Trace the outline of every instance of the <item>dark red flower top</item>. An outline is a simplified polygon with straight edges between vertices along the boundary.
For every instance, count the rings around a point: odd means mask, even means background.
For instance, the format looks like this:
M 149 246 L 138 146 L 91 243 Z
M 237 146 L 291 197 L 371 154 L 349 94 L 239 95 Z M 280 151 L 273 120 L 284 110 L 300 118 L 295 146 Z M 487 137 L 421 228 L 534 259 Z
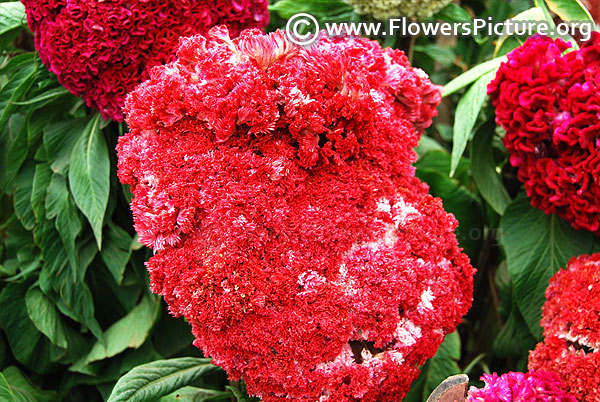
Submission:
M 520 47 L 509 54 L 507 63 L 503 63 L 488 89 L 496 110 L 496 120 L 506 131 L 504 143 L 510 153 L 510 163 L 518 169 L 518 175 L 532 201 L 532 205 L 550 214 L 555 214 L 568 221 L 577 229 L 585 229 L 600 235 L 600 35 L 594 34 L 593 38 L 577 50 L 564 54 L 570 47 L 561 40 L 538 36 L 530 38 Z

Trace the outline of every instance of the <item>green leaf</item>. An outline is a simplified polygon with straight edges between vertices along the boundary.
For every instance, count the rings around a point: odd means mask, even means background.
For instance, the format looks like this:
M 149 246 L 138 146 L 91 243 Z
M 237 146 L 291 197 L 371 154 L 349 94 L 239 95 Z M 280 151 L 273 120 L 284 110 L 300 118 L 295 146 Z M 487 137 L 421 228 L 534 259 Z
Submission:
M 546 0 L 534 0 L 534 5 L 542 9 L 544 15 L 544 19 L 545 21 L 551 29 L 555 29 L 556 27 L 552 16 L 549 9 L 548 8 L 546 2 Z
M 560 17 L 563 21 L 580 22 L 588 21 L 593 23 L 594 21 L 590 13 L 584 5 L 578 0 L 545 0 L 546 3 L 549 9 Z
M 425 401 L 434 389 L 449 376 L 462 373 L 457 363 L 461 355 L 461 347 L 460 338 L 457 332 L 454 332 L 445 336 L 444 342 L 440 346 L 435 356 L 428 360 L 421 369 L 421 373 L 417 380 L 414 382 L 408 395 L 404 398 L 402 402 L 420 402 Z
M 44 204 L 43 202 L 52 176 L 52 172 L 50 169 L 49 164 L 45 163 L 36 164 L 33 180 L 31 197 L 30 199 L 32 210 L 37 221 L 39 218 L 41 208 Z
M 288 19 L 294 15 L 300 13 L 309 13 L 317 18 L 321 18 L 325 16 L 350 12 L 353 11 L 353 7 L 340 0 L 307 0 L 303 1 L 291 0 L 281 0 L 269 6 L 269 11 L 277 13 L 281 18 Z
M 16 400 L 14 394 L 8 384 L 4 376 L 0 372 L 0 400 L 6 402 L 16 402 Z
M 14 394 L 16 402 L 56 402 L 58 399 L 56 393 L 53 391 L 42 390 L 33 384 L 30 379 L 23 375 L 18 368 L 11 366 L 2 371 L 2 373 Z
M 498 69 L 502 62 L 506 62 L 507 58 L 505 55 L 482 63 L 470 69 L 454 79 L 444 86 L 442 92 L 444 97 L 449 95 L 463 88 L 476 81 L 486 74 L 492 71 L 495 73 Z
M 450 3 L 435 15 L 435 19 L 451 22 L 467 22 L 471 20 L 471 17 L 467 11 L 458 5 L 453 3 Z
M 82 229 L 82 225 L 76 210 L 70 198 L 66 182 L 63 176 L 58 174 L 54 174 L 47 189 L 45 206 L 47 219 L 52 219 L 56 218 L 55 224 L 65 248 L 65 249 L 71 268 L 76 269 L 79 267 L 77 252 L 75 248 L 75 241 Z
M 104 339 L 95 343 L 88 355 L 75 364 L 74 370 L 80 369 L 84 366 L 95 361 L 103 360 L 114 356 L 129 348 L 139 348 L 145 341 L 149 334 L 150 330 L 157 318 L 159 302 L 157 297 L 145 296 L 140 303 L 134 308 L 124 317 L 111 326 L 104 334 Z
M 242 380 L 237 382 L 232 383 L 232 386 L 226 386 L 225 388 L 232 393 L 235 398 L 236 402 L 260 402 L 259 398 L 249 396 L 247 390 L 245 382 Z
M 571 257 L 590 253 L 594 245 L 594 236 L 589 232 L 575 230 L 566 222 L 554 215 L 547 215 L 543 212 L 532 207 L 529 199 L 525 194 L 521 194 L 506 209 L 500 225 L 502 233 L 501 241 L 506 252 L 508 269 L 514 285 L 514 299 L 530 330 L 537 340 L 542 340 L 542 329 L 539 324 L 541 317 L 541 312 L 545 299 L 544 294 L 550 278 L 561 268 L 565 267 Z
M 434 60 L 446 66 L 452 66 L 457 56 L 454 50 L 450 48 L 441 46 L 436 44 L 428 44 L 426 45 L 416 45 L 413 47 L 413 51 L 425 54 Z
M 16 28 L 22 27 L 26 25 L 26 21 L 25 8 L 21 2 L 18 1 L 14 2 L 8 2 L 0 3 L 0 36 L 7 32 Z
M 475 134 L 472 143 L 472 148 L 471 157 L 473 178 L 481 195 L 488 203 L 499 215 L 503 215 L 504 211 L 511 201 L 510 197 L 496 169 L 496 165 L 493 158 L 493 152 L 492 143 L 494 135 L 494 129 L 487 124 Z
M 26 25 L 26 18 L 24 6 L 19 2 L 0 2 L 0 54 L 4 51 L 12 48 L 12 42 Z
M 35 216 L 32 208 L 31 201 L 35 171 L 35 164 L 33 161 L 29 161 L 20 171 L 16 179 L 16 188 L 14 196 L 14 206 L 15 212 L 24 227 L 28 230 L 34 229 L 35 221 Z
M 429 152 L 436 151 L 445 151 L 444 147 L 435 140 L 433 138 L 423 135 L 420 140 L 418 146 L 414 149 L 421 158 Z
M 4 85 L 0 91 L 0 127 L 4 126 L 17 106 L 14 102 L 20 100 L 25 93 L 31 88 L 36 79 L 37 66 L 34 62 L 34 56 L 33 56 L 30 63 L 23 66 L 12 76 L 10 78 L 6 85 Z
M 418 162 L 416 175 L 430 186 L 430 194 L 442 198 L 445 210 L 455 215 L 459 223 L 456 233 L 460 245 L 472 259 L 476 259 L 481 247 L 483 239 L 483 230 L 484 214 L 479 199 L 455 178 L 448 177 L 450 158 L 446 152 L 432 151 Z M 461 171 L 469 167 L 460 166 Z
M 57 87 L 59 88 L 54 88 L 47 91 L 33 98 L 24 101 L 16 102 L 12 102 L 13 104 L 21 106 L 28 105 L 35 105 L 39 107 L 44 105 L 65 95 L 69 94 L 68 90 L 62 87 Z
M 231 400 L 232 396 L 233 396 L 231 392 L 208 389 L 194 387 L 188 386 L 178 390 L 168 395 L 161 398 L 159 402 L 208 402 L 226 400 Z
M 482 107 L 487 95 L 487 87 L 494 77 L 496 73 L 495 71 L 490 71 L 479 78 L 460 100 L 458 103 L 455 114 L 455 119 L 453 131 L 453 142 L 450 177 L 453 175 L 466 147 Z
M 222 370 L 218 367 L 210 364 L 210 359 L 186 357 L 166 360 L 160 360 L 139 366 L 130 371 L 117 382 L 107 402 L 135 402 L 148 401 L 159 398 L 192 383 L 203 376 Z
M 90 121 L 75 145 L 70 159 L 69 178 L 70 189 L 76 204 L 87 218 L 91 225 L 98 245 L 98 249 L 101 249 L 102 241 L 102 228 L 105 211 L 108 203 L 109 191 L 110 164 L 106 142 L 100 129 L 101 117 L 97 113 Z
M 508 318 L 498 335 L 494 339 L 492 349 L 495 355 L 502 358 L 510 356 L 511 357 L 522 358 L 527 356 L 530 350 L 534 348 L 537 342 L 531 333 L 527 324 L 519 311 L 517 306 L 514 301 Z
M 25 297 L 28 286 L 24 284 L 19 284 L 15 283 L 6 285 L 0 294 L 0 325 L 6 334 L 13 354 L 20 363 L 39 372 L 45 372 L 50 366 L 50 361 L 49 350 L 46 345 L 50 342 L 35 328 L 28 315 L 25 303 Z M 11 380 L 7 377 L 9 384 L 11 384 Z
M 64 349 L 68 347 L 63 324 L 60 314 L 52 302 L 37 286 L 32 286 L 27 292 L 25 298 L 28 313 L 31 320 L 39 331 L 49 338 L 52 343 Z
M 19 131 L 14 139 L 10 144 L 6 156 L 6 163 L 2 173 L 4 185 L 6 186 L 12 182 L 23 164 L 29 152 L 27 140 L 27 131 L 26 124 L 22 124 L 24 125 L 19 127 Z M 9 129 L 15 129 L 17 125 L 15 121 L 11 121 L 9 125 Z
M 53 119 L 56 118 L 60 111 L 62 104 L 57 104 L 55 105 L 49 105 L 41 109 L 30 112 L 27 119 L 27 129 L 28 147 L 33 148 L 39 139 L 43 134 L 44 130 Z
M 132 250 L 133 240 L 126 231 L 111 222 L 107 226 L 106 232 L 104 238 L 102 251 L 100 255 L 103 261 L 117 284 L 121 284 L 126 266 L 130 258 Z
M 48 160 L 51 164 L 52 170 L 56 173 L 66 175 L 69 165 L 69 161 L 73 151 L 74 146 L 89 122 L 88 118 L 79 118 L 77 119 L 63 120 L 50 124 L 44 129 L 43 138 L 44 145 L 48 154 Z

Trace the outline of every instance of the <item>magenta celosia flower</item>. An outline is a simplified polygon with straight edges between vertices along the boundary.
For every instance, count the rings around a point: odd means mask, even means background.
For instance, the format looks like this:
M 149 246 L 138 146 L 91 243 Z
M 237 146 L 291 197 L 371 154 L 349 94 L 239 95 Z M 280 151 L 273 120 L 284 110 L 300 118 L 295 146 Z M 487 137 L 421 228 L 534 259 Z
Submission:
M 544 342 L 538 344 L 535 350 L 530 355 L 529 368 L 556 372 L 564 382 L 568 390 L 582 402 L 600 401 L 600 377 L 600 307 L 600 253 L 590 256 L 586 255 L 571 259 L 566 269 L 559 271 L 551 280 L 546 292 L 547 301 L 544 305 L 541 324 L 544 329 Z
M 532 205 L 548 213 L 554 213 L 567 220 L 577 229 L 585 229 L 600 235 L 600 138 L 597 134 L 600 130 L 600 83 L 597 78 L 600 72 L 600 35 L 595 34 L 580 50 L 562 54 L 570 47 L 562 41 L 539 36 L 532 37 L 508 56 L 508 61 L 501 66 L 494 81 L 489 85 L 489 92 L 496 110 L 496 121 L 507 131 L 503 141 L 510 153 L 510 163 L 518 168 L 518 175 L 532 201 Z
M 486 385 L 480 389 L 471 386 L 466 402 L 576 402 L 575 397 L 564 390 L 564 386 L 557 375 L 549 372 L 533 370 L 527 373 L 511 372 L 499 376 L 495 373 L 491 374 L 485 374 L 480 378 Z
M 214 1 L 194 0 L 181 1 L 165 0 L 115 0 L 107 1 L 85 0 L 22 0 L 26 9 L 29 26 L 35 35 L 35 46 L 43 62 L 49 70 L 57 75 L 59 82 L 75 95 L 81 97 L 87 105 L 97 108 L 105 119 L 123 120 L 122 107 L 127 93 L 149 77 L 148 73 L 152 67 L 173 60 L 180 36 L 204 33 L 217 24 L 227 24 L 232 34 L 237 35 L 244 28 L 262 28 L 268 24 L 268 0 L 218 0 Z
M 293 47 L 281 31 L 264 36 L 257 30 L 246 31 L 232 41 L 222 28 L 212 30 L 207 39 L 199 35 L 182 41 L 176 62 L 153 70 L 150 78 L 129 96 L 125 107 L 131 132 L 119 139 L 119 179 L 132 186 L 135 225 L 141 241 L 156 251 L 148 263 L 153 291 L 163 295 L 174 315 L 183 315 L 191 324 L 197 345 L 234 379 L 243 376 L 250 392 L 265 401 L 398 401 L 405 395 L 418 372 L 417 367 L 435 352 L 445 335 L 453 330 L 471 304 L 473 268 L 456 243 L 454 217 L 444 211 L 440 200 L 427 195 L 427 187 L 414 177 L 415 146 L 423 129 L 430 124 L 441 94 L 421 70 L 411 68 L 404 54 L 364 39 L 324 39 L 311 49 Z

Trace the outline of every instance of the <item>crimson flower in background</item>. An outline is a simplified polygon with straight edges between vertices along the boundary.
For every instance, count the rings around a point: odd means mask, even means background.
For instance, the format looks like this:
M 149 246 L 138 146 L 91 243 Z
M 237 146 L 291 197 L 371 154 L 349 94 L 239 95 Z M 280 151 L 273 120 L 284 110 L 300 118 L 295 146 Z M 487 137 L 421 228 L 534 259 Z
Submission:
M 576 398 L 564 390 L 564 386 L 556 374 L 548 372 L 533 370 L 527 373 L 511 372 L 499 376 L 495 373 L 491 374 L 485 374 L 480 378 L 486 385 L 480 389 L 471 386 L 466 402 L 577 402 Z
M 586 255 L 571 259 L 566 269 L 559 271 L 551 280 L 546 292 L 547 301 L 544 306 L 541 324 L 544 329 L 544 342 L 538 344 L 535 350 L 531 352 L 529 359 L 529 368 L 557 372 L 570 392 L 581 402 L 599 401 L 600 379 L 600 311 L 600 253 L 590 256 Z
M 588 230 L 600 235 L 600 114 L 600 35 L 594 34 L 593 38 L 576 51 L 563 54 L 570 46 L 561 40 L 538 36 L 528 39 L 525 44 L 510 53 L 507 62 L 503 63 L 488 89 L 496 110 L 496 120 L 506 131 L 504 143 L 510 154 L 510 163 L 518 169 L 518 177 L 524 184 L 533 205 L 549 214 L 553 213 L 570 222 L 574 228 Z
M 131 206 L 140 240 L 156 252 L 147 264 L 153 291 L 164 296 L 174 316 L 186 316 L 196 338 L 195 343 L 234 379 L 244 376 L 249 392 L 265 401 L 398 401 L 406 394 L 422 363 L 436 352 L 445 335 L 453 330 L 472 303 L 473 268 L 459 248 L 453 231 L 458 223 L 414 176 L 415 146 L 440 101 L 440 91 L 421 70 L 412 68 L 404 54 L 365 39 L 324 39 L 309 50 L 292 46 L 281 31 L 264 36 L 257 30 L 247 30 L 232 41 L 224 28 L 213 29 L 207 38 L 199 35 L 182 40 L 176 62 L 153 69 L 150 79 L 130 94 L 126 103 L 127 119 L 131 131 L 118 141 L 119 179 L 130 186 L 135 196 Z
M 245 28 L 264 28 L 268 23 L 268 0 L 243 0 L 225 1 L 187 0 L 183 1 L 165 0 L 21 0 L 26 8 L 28 23 L 35 36 L 35 46 L 43 63 L 57 76 L 60 83 L 75 95 L 81 97 L 87 105 L 97 108 L 105 119 L 123 120 L 122 107 L 127 93 L 134 89 L 136 85 L 149 78 L 149 72 L 152 67 L 173 60 L 180 37 L 206 32 L 216 24 L 226 24 L 234 36 Z

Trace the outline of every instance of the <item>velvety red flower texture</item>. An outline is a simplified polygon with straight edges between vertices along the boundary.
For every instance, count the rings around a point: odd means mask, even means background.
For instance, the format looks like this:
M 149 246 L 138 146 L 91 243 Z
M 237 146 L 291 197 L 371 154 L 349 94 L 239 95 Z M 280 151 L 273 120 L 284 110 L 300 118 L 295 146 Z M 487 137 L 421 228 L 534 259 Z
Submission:
M 568 221 L 577 229 L 586 229 L 600 235 L 600 35 L 596 34 L 580 50 L 562 54 L 570 47 L 561 40 L 538 36 L 528 39 L 525 44 L 510 53 L 507 62 L 503 63 L 488 89 L 496 110 L 497 121 L 506 131 L 504 142 L 510 154 L 510 163 L 518 169 L 518 175 L 532 201 L 532 205 L 550 214 L 555 214 Z
M 506 373 L 499 376 L 495 373 L 491 374 L 485 374 L 480 378 L 486 385 L 480 389 L 471 386 L 466 402 L 577 402 L 576 398 L 564 390 L 564 385 L 556 374 L 543 371 L 532 371 L 527 373 L 515 372 Z
M 49 70 L 57 75 L 59 82 L 75 95 L 81 97 L 87 105 L 97 108 L 105 119 L 124 120 L 122 109 L 126 95 L 140 83 L 149 78 L 149 71 L 153 67 L 173 60 L 181 36 L 205 33 L 213 26 L 220 24 L 228 24 L 231 34 L 236 35 L 244 28 L 262 28 L 268 24 L 268 0 L 111 0 L 104 1 L 88 0 L 21 0 L 26 8 L 28 23 L 35 36 L 35 46 L 43 62 Z
M 427 187 L 414 177 L 414 151 L 422 130 L 430 124 L 441 94 L 422 71 L 411 68 L 402 51 L 383 49 L 374 41 L 325 39 L 309 50 L 292 46 L 281 31 L 267 35 L 251 29 L 232 41 L 222 28 L 212 30 L 207 39 L 199 35 L 183 40 L 175 63 L 153 69 L 151 77 L 129 96 L 126 106 L 131 131 L 118 144 L 120 180 L 132 186 L 134 220 L 141 241 L 156 251 L 148 263 L 153 291 L 163 295 L 174 315 L 184 315 L 191 324 L 197 345 L 235 380 L 243 375 L 250 392 L 266 401 L 399 401 L 406 393 L 425 359 L 433 355 L 446 334 L 452 331 L 471 305 L 473 269 L 457 245 L 454 217 L 444 211 L 440 200 L 427 195 Z
M 547 301 L 544 306 L 541 324 L 544 329 L 544 342 L 538 344 L 535 350 L 530 354 L 529 368 L 556 372 L 566 384 L 566 388 L 582 402 L 600 401 L 600 337 L 600 253 L 571 259 L 566 269 L 558 272 L 551 280 L 546 292 Z

